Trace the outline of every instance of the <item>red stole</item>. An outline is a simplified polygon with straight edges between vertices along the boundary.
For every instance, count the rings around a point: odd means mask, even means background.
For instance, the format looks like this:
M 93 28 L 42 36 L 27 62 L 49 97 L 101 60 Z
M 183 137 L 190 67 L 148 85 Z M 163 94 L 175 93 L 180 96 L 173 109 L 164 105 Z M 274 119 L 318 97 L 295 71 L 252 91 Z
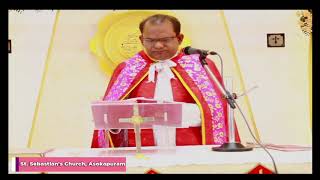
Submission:
M 201 88 L 190 75 L 183 66 L 188 66 L 188 63 L 179 62 L 173 71 L 176 76 L 178 76 L 178 79 L 182 81 L 186 92 L 189 92 L 186 97 L 187 101 L 194 102 L 195 98 L 197 99 L 197 104 L 201 106 L 203 117 L 202 128 L 200 133 L 202 137 L 201 144 L 222 144 L 216 142 L 214 137 L 213 132 L 214 121 L 212 121 L 213 116 L 212 111 L 212 107 L 206 101 L 208 97 L 204 96 L 199 87 Z M 130 70 L 130 75 L 134 74 L 135 76 L 125 90 L 119 94 L 114 94 L 115 98 L 111 97 L 111 91 L 120 88 L 114 88 L 115 82 L 119 81 L 119 74 L 124 73 L 123 70 L 128 64 L 123 63 L 118 66 L 113 75 L 109 83 L 108 88 L 105 94 L 105 100 L 109 100 L 106 98 L 117 100 L 128 98 L 136 97 L 137 93 L 137 89 L 141 88 L 140 84 L 143 84 L 147 75 L 150 64 L 154 62 L 142 51 L 138 55 L 139 64 L 142 69 L 137 72 L 131 72 Z M 128 134 L 124 134 L 128 132 L 121 132 L 119 135 L 111 134 L 111 137 L 114 142 L 114 146 L 122 146 L 123 136 L 128 136 L 129 139 L 135 137 L 129 129 Z M 146 136 L 152 137 L 148 140 L 145 141 L 148 143 L 143 144 L 143 137 L 142 140 L 142 145 L 154 145 L 154 142 L 151 142 L 153 137 L 152 130 L 142 130 L 142 135 L 145 131 Z M 225 115 L 225 125 L 224 129 L 227 130 L 228 126 L 227 121 L 227 104 L 225 100 L 221 99 L 222 104 L 223 108 L 223 112 Z M 213 63 L 209 63 L 209 67 L 211 68 L 213 72 L 220 82 L 222 78 Z M 181 53 L 172 59 L 173 61 L 178 62 L 183 56 L 187 56 Z M 221 96 L 221 94 L 212 80 L 210 80 L 213 87 L 218 96 Z M 193 132 L 199 134 L 199 129 L 191 128 Z M 180 134 L 177 128 L 177 139 L 178 139 L 179 134 L 184 135 L 182 130 Z M 94 143 L 94 140 L 91 147 L 97 146 L 99 147 L 98 143 Z M 238 131 L 236 133 L 236 140 L 239 141 Z M 152 98 L 153 95 L 149 94 L 144 97 Z M 199 138 L 195 137 L 196 141 L 200 142 L 199 141 Z M 222 143 L 226 141 L 227 137 L 222 141 Z M 95 132 L 96 137 L 97 136 L 98 132 Z M 226 132 L 223 136 L 227 136 Z M 184 129 L 191 129 L 189 128 L 181 128 Z M 132 64 L 136 64 L 135 62 Z

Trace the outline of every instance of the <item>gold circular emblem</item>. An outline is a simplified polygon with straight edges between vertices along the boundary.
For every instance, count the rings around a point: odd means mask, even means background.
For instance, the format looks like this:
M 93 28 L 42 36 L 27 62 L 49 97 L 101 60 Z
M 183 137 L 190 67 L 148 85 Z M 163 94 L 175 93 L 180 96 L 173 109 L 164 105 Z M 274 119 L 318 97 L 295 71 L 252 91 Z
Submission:
M 143 47 L 140 42 L 139 37 L 140 34 L 139 25 L 142 20 L 149 16 L 159 13 L 175 16 L 174 12 L 168 11 L 149 11 L 145 10 L 137 11 L 131 10 L 126 12 L 114 12 L 106 16 L 99 22 L 98 26 L 98 30 L 95 35 L 90 42 L 90 49 L 93 54 L 95 54 L 99 62 L 101 68 L 107 75 L 111 75 L 115 67 L 120 63 L 130 58 L 143 49 Z M 186 36 L 180 46 L 183 47 L 191 45 L 191 41 Z

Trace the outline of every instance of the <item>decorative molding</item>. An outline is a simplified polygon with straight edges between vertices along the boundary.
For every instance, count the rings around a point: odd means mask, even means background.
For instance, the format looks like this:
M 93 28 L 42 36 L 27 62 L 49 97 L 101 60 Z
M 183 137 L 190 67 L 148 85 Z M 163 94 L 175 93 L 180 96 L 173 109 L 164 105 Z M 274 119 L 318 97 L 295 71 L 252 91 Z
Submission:
M 312 10 L 299 10 L 298 12 L 297 10 L 297 15 L 299 19 L 298 20 L 298 24 L 300 27 L 302 31 L 305 35 L 310 36 L 312 33 Z

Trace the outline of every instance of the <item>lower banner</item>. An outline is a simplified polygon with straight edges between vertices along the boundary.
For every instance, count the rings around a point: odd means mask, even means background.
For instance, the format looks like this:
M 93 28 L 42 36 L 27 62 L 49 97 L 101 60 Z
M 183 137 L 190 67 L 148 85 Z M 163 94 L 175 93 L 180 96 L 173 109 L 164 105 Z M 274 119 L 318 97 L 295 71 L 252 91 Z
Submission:
M 13 172 L 80 172 L 78 171 L 85 172 L 126 172 L 126 157 L 16 157 L 13 158 L 12 167 L 11 167 Z

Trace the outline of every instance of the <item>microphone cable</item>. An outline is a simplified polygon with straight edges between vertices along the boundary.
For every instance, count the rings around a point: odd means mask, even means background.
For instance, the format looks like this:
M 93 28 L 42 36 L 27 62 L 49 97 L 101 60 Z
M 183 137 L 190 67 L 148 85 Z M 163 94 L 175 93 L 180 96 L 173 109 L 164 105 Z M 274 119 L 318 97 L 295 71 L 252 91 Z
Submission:
M 260 143 L 254 135 L 249 125 L 247 120 L 240 107 L 234 98 L 234 102 L 236 106 L 239 110 L 241 115 L 243 118 L 250 133 L 250 134 L 256 142 L 262 149 L 263 147 L 263 150 L 267 152 L 267 153 L 270 157 L 271 158 L 274 169 L 275 174 L 278 174 L 278 172 L 276 164 L 273 157 L 270 153 L 265 147 L 265 146 Z M 223 62 L 221 56 L 217 53 L 214 55 L 218 55 L 220 62 L 220 69 L 222 80 L 223 83 Z M 214 61 L 212 60 L 208 58 L 209 60 Z
M 234 99 L 234 102 L 236 106 L 240 112 L 245 122 L 247 127 L 248 127 L 250 133 L 253 138 L 257 143 L 258 145 L 259 143 L 259 146 L 265 150 L 270 157 L 272 161 L 274 169 L 275 174 L 278 174 L 278 172 L 276 164 L 273 157 L 270 153 L 265 147 L 265 146 L 260 143 L 254 135 L 247 121 L 247 120 L 244 115 L 241 109 L 236 101 Z

